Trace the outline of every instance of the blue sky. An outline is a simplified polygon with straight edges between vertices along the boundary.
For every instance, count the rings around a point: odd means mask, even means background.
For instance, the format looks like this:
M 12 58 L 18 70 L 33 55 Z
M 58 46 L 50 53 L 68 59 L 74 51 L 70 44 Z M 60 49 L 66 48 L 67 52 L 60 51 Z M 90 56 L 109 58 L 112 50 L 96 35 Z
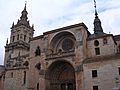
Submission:
M 85 23 L 91 33 L 93 33 L 93 29 L 94 13 L 94 4 L 93 0 L 27 0 L 27 4 L 28 18 L 30 21 L 30 25 L 34 24 L 35 28 L 35 32 L 34 36 L 36 36 L 40 35 L 44 32 L 58 28 L 65 26 L 83 22 L 84 23 Z M 0 0 L 0 32 L 1 30 L 0 37 L 0 64 L 3 64 L 4 56 L 4 48 L 6 41 L 7 38 L 10 38 L 10 28 L 14 20 L 15 25 L 18 19 L 19 19 L 21 15 L 21 11 L 23 10 L 25 4 L 25 0 Z M 110 33 L 116 35 L 116 34 L 120 34 L 120 0 L 96 0 L 97 8 L 97 12 L 98 10 L 100 21 L 101 19 L 103 29 L 105 33 Z

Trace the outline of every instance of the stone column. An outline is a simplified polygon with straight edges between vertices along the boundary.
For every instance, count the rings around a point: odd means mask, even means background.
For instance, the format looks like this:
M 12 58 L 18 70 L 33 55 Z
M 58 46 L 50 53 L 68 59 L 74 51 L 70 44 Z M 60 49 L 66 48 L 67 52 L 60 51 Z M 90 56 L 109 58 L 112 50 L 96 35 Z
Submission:
M 83 90 L 84 86 L 83 88 L 84 83 L 83 78 L 83 72 L 81 64 L 80 66 L 77 66 L 75 70 L 76 83 L 76 90 Z
M 40 89 L 38 90 L 45 90 L 45 80 L 44 75 L 40 75 L 39 81 L 39 85 Z
M 39 88 L 40 86 L 39 90 L 46 90 L 46 83 L 45 74 L 45 70 L 40 70 L 39 75 L 40 75 L 39 78 Z

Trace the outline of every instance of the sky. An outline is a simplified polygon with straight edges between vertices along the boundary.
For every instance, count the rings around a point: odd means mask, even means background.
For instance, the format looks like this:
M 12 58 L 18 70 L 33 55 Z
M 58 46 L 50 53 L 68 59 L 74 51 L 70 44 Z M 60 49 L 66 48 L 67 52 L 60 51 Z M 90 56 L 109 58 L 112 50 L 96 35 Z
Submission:
M 10 33 L 11 31 L 10 26 L 11 28 L 13 21 L 16 25 L 18 19 L 20 18 L 22 10 L 24 9 L 25 3 L 27 1 L 27 5 L 28 17 L 29 20 L 31 25 L 34 24 L 34 30 L 35 28 L 34 37 L 37 36 L 42 35 L 42 33 L 48 31 L 66 26 L 75 24 L 83 22 L 87 26 L 90 33 L 93 33 L 93 28 L 94 28 L 93 24 L 94 18 L 94 0 L 4 0 L 0 0 L 0 42 L 0 64 L 3 64 L 4 62 L 4 54 L 5 50 L 4 47 L 6 44 L 7 37 L 9 40 L 10 38 Z M 110 33 L 114 35 L 116 35 L 120 34 L 120 0 L 96 0 L 97 9 L 98 15 L 102 23 L 102 26 L 105 33 Z

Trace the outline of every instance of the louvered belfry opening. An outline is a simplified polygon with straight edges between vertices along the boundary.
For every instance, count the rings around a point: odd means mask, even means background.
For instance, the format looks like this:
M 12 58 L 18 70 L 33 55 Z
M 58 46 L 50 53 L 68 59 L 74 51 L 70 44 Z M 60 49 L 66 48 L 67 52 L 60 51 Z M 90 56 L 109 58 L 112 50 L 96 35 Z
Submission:
M 47 85 L 46 86 L 46 90 L 76 90 L 75 81 L 75 72 L 73 66 L 67 62 L 63 61 L 57 61 L 52 64 L 51 65 L 48 69 L 46 73 L 46 79 Z

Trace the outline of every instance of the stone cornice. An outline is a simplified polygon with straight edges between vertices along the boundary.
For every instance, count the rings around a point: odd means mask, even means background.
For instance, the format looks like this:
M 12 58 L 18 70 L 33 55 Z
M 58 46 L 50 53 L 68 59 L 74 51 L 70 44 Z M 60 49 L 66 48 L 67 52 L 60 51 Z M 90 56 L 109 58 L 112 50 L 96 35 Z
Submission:
M 70 29 L 73 28 L 82 26 L 87 30 L 88 29 L 86 25 L 83 23 L 80 23 L 76 24 L 64 27 L 53 30 L 46 32 L 42 33 L 45 35 L 57 32 L 64 30 Z M 89 32 L 88 31 L 88 33 L 89 33 Z
M 29 67 L 25 66 L 21 67 L 12 67 L 6 68 L 6 72 L 8 70 L 16 70 L 25 69 L 29 69 Z
M 6 45 L 5 48 L 6 50 L 4 51 L 11 50 L 14 48 L 14 49 L 17 48 L 21 48 L 29 50 L 30 46 L 30 44 L 22 41 L 17 41 L 19 42 L 14 42 Z
M 37 40 L 45 37 L 43 36 L 45 35 L 39 35 L 41 36 L 37 36 L 31 39 L 30 41 Z
M 71 57 L 75 56 L 75 52 L 74 51 L 70 51 L 68 52 L 56 53 L 54 54 L 46 55 L 46 59 L 44 60 L 49 60 L 47 61 L 56 59 L 60 58 Z
M 85 59 L 83 62 L 83 64 L 92 63 L 96 62 L 100 62 L 107 61 L 120 59 L 120 54 L 115 54 L 111 55 L 99 56 L 94 57 Z
M 29 57 L 29 54 L 24 55 L 20 56 L 20 58 L 24 58 Z M 17 57 L 13 57 L 15 58 L 10 58 L 10 60 L 13 60 L 19 58 Z

